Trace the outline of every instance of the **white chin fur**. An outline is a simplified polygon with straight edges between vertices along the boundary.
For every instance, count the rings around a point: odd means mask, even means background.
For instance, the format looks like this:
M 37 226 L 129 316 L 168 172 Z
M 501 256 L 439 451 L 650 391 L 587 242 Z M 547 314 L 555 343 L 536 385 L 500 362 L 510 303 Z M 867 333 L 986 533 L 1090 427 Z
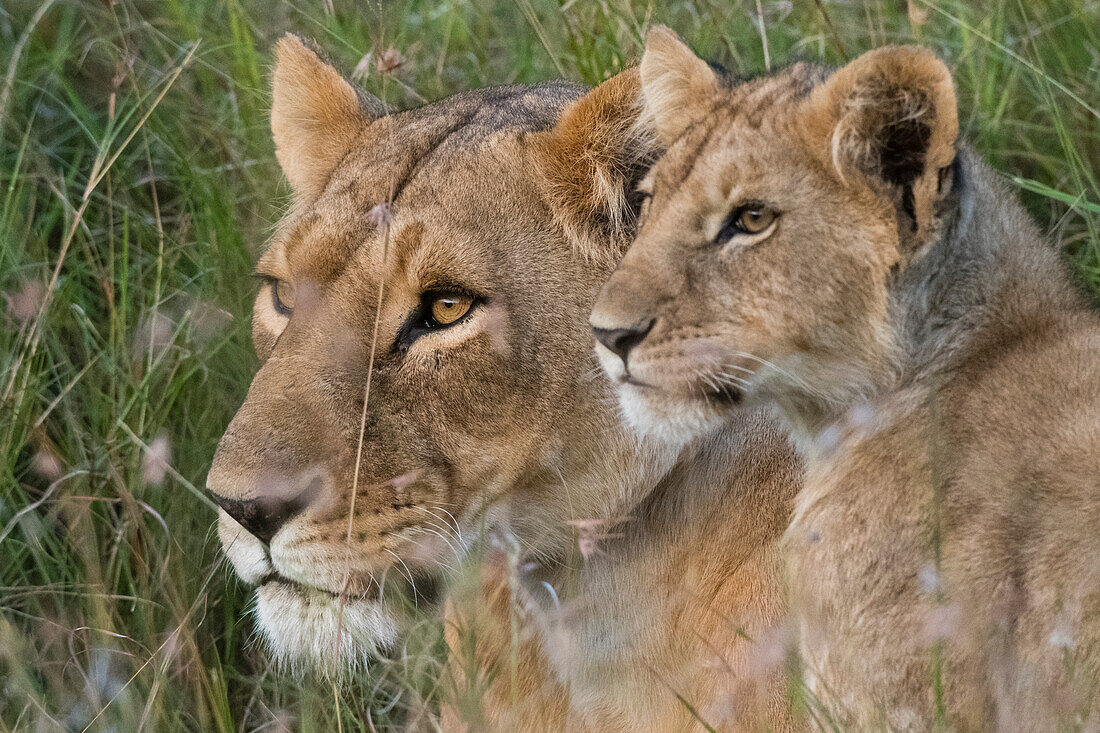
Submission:
M 633 431 L 644 438 L 649 438 L 680 449 L 699 436 L 712 432 L 723 425 L 727 413 L 700 400 L 675 400 L 676 404 L 669 404 L 670 400 L 662 399 L 660 404 L 644 396 L 640 387 L 625 383 L 618 385 L 617 393 L 624 420 Z
M 660 403 L 646 394 L 652 389 L 641 387 L 622 381 L 625 375 L 625 368 L 620 358 L 598 342 L 595 347 L 595 352 L 602 369 L 615 387 L 623 421 L 635 434 L 644 439 L 650 439 L 678 451 L 698 436 L 712 432 L 722 425 L 727 413 L 700 400 L 670 400 L 667 396 L 661 395 Z
M 342 608 L 338 598 L 329 594 L 301 589 L 273 581 L 257 589 L 256 617 L 267 647 L 272 651 L 279 664 L 294 672 L 318 670 L 340 673 L 361 669 L 387 648 L 397 645 L 401 625 L 397 616 L 388 610 L 384 601 L 346 598 Z
M 341 610 L 339 598 L 324 592 L 277 582 L 268 582 L 257 589 L 255 615 L 266 646 L 274 655 L 279 664 L 296 674 L 311 670 L 342 673 L 363 668 L 383 650 L 397 643 L 401 626 L 397 615 L 388 609 L 385 601 L 346 597 Z M 225 552 L 238 576 L 248 584 L 259 583 L 274 570 L 261 542 L 223 512 L 219 513 L 218 532 Z

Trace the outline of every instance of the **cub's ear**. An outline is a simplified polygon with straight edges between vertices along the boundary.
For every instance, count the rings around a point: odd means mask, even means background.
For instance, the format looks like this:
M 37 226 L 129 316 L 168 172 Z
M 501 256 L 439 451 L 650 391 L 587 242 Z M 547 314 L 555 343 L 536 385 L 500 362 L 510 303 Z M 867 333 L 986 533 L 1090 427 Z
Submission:
M 298 197 L 311 200 L 321 192 L 338 162 L 346 153 L 356 137 L 366 124 L 384 113 L 383 105 L 375 98 L 355 88 L 313 50 L 311 43 L 297 36 L 288 34 L 277 43 L 271 123 L 277 159 Z
M 958 131 L 957 104 L 952 78 L 945 64 L 928 50 L 914 46 L 890 46 L 867 52 L 838 71 L 812 93 L 804 119 L 813 145 L 846 183 L 861 181 L 892 198 L 898 210 L 899 228 L 922 239 L 933 217 L 936 203 L 944 192 L 940 190 L 943 179 L 941 172 L 954 161 Z
M 632 68 L 618 74 L 569 105 L 553 129 L 532 135 L 531 143 L 541 185 L 555 215 L 569 237 L 587 257 L 605 260 L 617 258 L 633 233 L 637 210 L 636 186 L 658 153 L 652 134 L 639 123 L 640 104 L 638 71 Z
M 644 54 L 640 66 L 640 72 L 645 118 L 656 129 L 659 141 L 666 148 L 709 109 L 709 105 L 719 87 L 719 77 L 706 62 L 695 55 L 671 29 L 657 24 L 647 34 Z

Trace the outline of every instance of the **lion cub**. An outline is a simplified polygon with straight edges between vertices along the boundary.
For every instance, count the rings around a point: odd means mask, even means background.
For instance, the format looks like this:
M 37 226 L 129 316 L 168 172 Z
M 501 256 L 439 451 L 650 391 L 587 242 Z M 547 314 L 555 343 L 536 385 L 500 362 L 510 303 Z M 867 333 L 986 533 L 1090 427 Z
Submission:
M 926 49 L 888 46 L 868 53 L 837 71 L 799 64 L 769 78 L 735 84 L 718 76 L 666 29 L 651 32 L 641 68 L 645 112 L 667 152 L 642 184 L 650 198 L 638 238 L 603 291 L 592 316 L 603 366 L 617 383 L 623 412 L 635 428 L 679 443 L 708 430 L 733 408 L 762 402 L 779 408 L 809 469 L 785 538 L 793 613 L 811 699 L 852 730 L 1080 730 L 1100 722 L 1096 682 L 1100 657 L 1100 319 L 1069 281 L 1057 256 L 995 174 L 958 142 L 956 98 L 949 70 Z

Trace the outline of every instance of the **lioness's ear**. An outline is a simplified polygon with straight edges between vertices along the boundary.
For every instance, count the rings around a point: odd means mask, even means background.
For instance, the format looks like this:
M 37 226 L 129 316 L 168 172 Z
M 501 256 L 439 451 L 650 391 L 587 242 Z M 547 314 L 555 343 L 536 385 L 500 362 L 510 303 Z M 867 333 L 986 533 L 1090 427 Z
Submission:
M 705 113 L 719 86 L 719 78 L 707 63 L 695 55 L 672 30 L 660 25 L 652 27 L 647 36 L 645 50 L 640 66 L 640 72 L 645 116 L 654 126 L 662 146 L 667 147 L 695 121 Z
M 302 38 L 288 34 L 277 43 L 271 124 L 278 160 L 289 182 L 300 197 L 310 199 L 320 193 L 336 165 L 346 152 L 365 124 L 384 113 L 381 103 L 366 93 L 358 90 L 320 57 Z
M 916 46 L 895 46 L 869 51 L 835 73 L 810 96 L 805 120 L 810 136 L 826 161 L 830 161 L 844 181 L 851 183 L 861 180 L 891 197 L 899 211 L 899 225 L 921 237 L 931 219 L 937 199 L 941 194 L 941 171 L 953 162 L 958 131 L 957 103 L 951 75 L 945 64 L 927 50 Z
M 569 237 L 586 256 L 598 258 L 617 257 L 633 232 L 636 214 L 636 186 L 658 152 L 651 133 L 638 123 L 640 108 L 638 72 L 633 68 L 619 73 L 567 107 L 553 130 L 533 134 L 531 141 L 542 187 L 554 213 Z

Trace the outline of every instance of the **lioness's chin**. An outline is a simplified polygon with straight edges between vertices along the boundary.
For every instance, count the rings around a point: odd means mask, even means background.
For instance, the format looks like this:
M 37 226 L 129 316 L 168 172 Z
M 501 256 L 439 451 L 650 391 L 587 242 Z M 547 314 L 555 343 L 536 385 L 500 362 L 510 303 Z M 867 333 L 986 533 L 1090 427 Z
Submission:
M 259 627 L 267 647 L 281 665 L 292 671 L 344 672 L 361 668 L 398 642 L 404 624 L 402 615 L 390 606 L 392 602 L 382 598 L 347 597 L 342 600 L 332 594 L 278 581 L 263 583 L 257 590 L 256 614 Z
M 638 435 L 677 447 L 682 447 L 698 437 L 713 432 L 721 427 L 729 415 L 730 405 L 722 402 L 694 397 L 677 397 L 651 387 L 639 386 L 629 383 L 621 383 L 618 387 L 618 397 L 624 419 L 629 427 Z

